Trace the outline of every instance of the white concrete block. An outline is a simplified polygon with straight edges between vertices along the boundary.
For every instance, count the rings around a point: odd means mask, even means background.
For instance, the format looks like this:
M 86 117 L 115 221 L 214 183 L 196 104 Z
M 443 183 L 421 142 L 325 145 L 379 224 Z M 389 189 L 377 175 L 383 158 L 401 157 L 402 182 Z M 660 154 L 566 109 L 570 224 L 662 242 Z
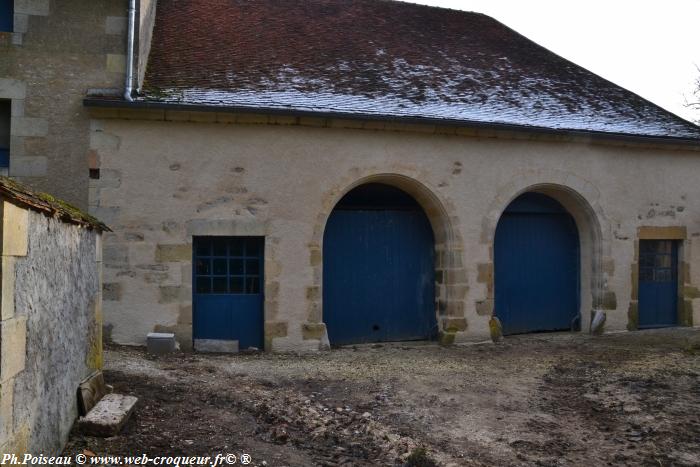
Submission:
M 173 333 L 157 333 L 153 332 L 147 334 L 147 351 L 152 354 L 157 354 L 157 355 L 170 353 L 175 351 L 176 347 L 175 338 Z
M 194 347 L 196 351 L 202 352 L 225 353 L 237 353 L 239 350 L 239 342 L 236 340 L 225 340 L 203 339 L 194 339 Z

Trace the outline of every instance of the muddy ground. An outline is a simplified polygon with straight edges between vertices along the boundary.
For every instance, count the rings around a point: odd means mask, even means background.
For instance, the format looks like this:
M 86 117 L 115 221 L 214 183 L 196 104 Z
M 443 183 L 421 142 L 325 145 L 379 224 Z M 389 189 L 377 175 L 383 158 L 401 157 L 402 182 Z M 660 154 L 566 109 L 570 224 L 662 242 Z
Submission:
M 254 465 L 282 466 L 487 465 L 700 465 L 700 330 L 673 329 L 609 335 L 596 338 L 583 335 L 555 334 L 507 338 L 504 343 L 443 347 L 430 343 L 394 344 L 348 348 L 312 355 L 224 355 L 178 354 L 156 358 L 137 348 L 111 347 L 106 350 L 105 377 L 116 391 L 140 398 L 134 416 L 119 436 L 106 439 L 85 437 L 74 431 L 65 452 L 69 455 L 88 450 L 101 455 L 214 455 L 218 453 L 250 453 Z

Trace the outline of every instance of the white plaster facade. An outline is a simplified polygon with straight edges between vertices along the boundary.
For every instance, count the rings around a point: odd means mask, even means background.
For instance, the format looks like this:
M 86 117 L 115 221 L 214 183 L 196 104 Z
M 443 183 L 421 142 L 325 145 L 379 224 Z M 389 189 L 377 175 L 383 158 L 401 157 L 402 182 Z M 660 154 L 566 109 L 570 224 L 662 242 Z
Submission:
M 700 237 L 699 148 L 538 136 L 533 134 L 485 132 L 462 128 L 211 113 L 92 109 L 92 149 L 99 152 L 101 179 L 92 181 L 90 210 L 115 231 L 105 236 L 105 320 L 110 338 L 119 343 L 143 345 L 148 331 L 174 331 L 183 349 L 192 346 L 192 295 L 191 248 L 193 235 L 257 235 L 265 237 L 265 331 L 267 351 L 316 350 L 323 346 L 322 261 L 324 223 L 338 200 L 353 187 L 372 180 L 392 184 L 413 195 L 426 211 L 435 232 L 438 268 L 443 278 L 436 291 L 438 320 L 444 332 L 457 341 L 488 339 L 493 293 L 492 241 L 499 216 L 511 200 L 524 191 L 540 191 L 557 199 L 575 218 L 581 238 L 581 330 L 587 331 L 592 308 L 607 310 L 606 332 L 636 328 L 636 251 L 639 234 L 681 239 L 680 324 L 700 324 L 700 304 L 695 287 L 700 284 L 700 248 L 692 246 Z

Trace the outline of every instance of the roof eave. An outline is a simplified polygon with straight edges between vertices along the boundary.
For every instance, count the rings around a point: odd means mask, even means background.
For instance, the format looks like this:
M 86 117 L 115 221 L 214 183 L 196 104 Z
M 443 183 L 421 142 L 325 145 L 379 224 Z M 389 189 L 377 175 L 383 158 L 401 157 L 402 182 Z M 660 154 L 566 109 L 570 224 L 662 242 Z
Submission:
M 95 229 L 101 232 L 111 232 L 110 228 L 98 219 L 76 207 L 62 200 L 56 198 L 46 193 L 36 191 L 14 180 L 4 176 L 0 176 L 0 199 L 23 208 L 32 210 L 48 216 L 57 218 L 66 223 L 72 224 L 91 229 Z
M 490 122 L 484 122 L 465 120 L 407 116 L 309 110 L 246 106 L 224 105 L 189 104 L 143 100 L 127 101 L 119 99 L 107 99 L 96 97 L 88 97 L 83 100 L 83 105 L 87 107 L 137 109 L 149 109 L 183 111 L 240 113 L 286 116 L 308 117 L 351 120 L 378 121 L 397 123 L 445 126 L 455 126 L 498 131 L 531 133 L 556 136 L 586 138 L 623 142 L 684 146 L 689 148 L 700 149 L 700 139 L 665 136 L 639 135 L 633 134 L 571 129 L 557 129 L 544 127 Z

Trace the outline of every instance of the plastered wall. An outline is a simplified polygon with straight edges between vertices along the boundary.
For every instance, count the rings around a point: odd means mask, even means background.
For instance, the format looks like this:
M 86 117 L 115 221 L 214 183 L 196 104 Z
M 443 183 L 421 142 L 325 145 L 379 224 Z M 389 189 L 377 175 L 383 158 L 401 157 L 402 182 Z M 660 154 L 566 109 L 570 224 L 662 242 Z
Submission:
M 2 299 L 0 327 L 0 453 L 57 454 L 61 452 L 77 414 L 76 392 L 79 382 L 93 371 L 102 367 L 100 257 L 100 235 L 95 231 L 68 224 L 33 211 L 23 209 L 0 199 L 2 214 Z
M 493 311 L 493 236 L 502 210 L 519 194 L 529 190 L 543 192 L 559 200 L 574 216 L 581 236 L 581 329 L 587 330 L 592 308 L 607 311 L 606 331 L 628 329 L 638 228 L 648 226 L 683 226 L 687 232 L 681 252 L 687 271 L 682 280 L 688 291 L 686 324 L 699 323 L 697 298 L 692 298 L 692 288 L 700 283 L 700 262 L 694 243 L 700 235 L 700 220 L 697 209 L 700 191 L 695 175 L 700 167 L 700 152 L 680 149 L 554 141 L 475 136 L 472 130 L 415 126 L 411 127 L 373 122 L 335 122 L 317 119 L 153 111 L 94 111 L 92 149 L 99 154 L 100 177 L 91 186 L 91 211 L 115 230 L 105 238 L 105 321 L 110 338 L 119 343 L 144 344 L 147 331 L 174 331 L 182 348 L 191 346 L 192 299 L 191 248 L 193 235 L 265 235 L 265 310 L 266 348 L 273 350 L 314 350 L 322 346 L 324 335 L 322 293 L 323 227 L 335 203 L 352 187 L 370 181 L 388 182 L 412 194 L 423 205 L 436 233 L 438 290 L 436 312 L 448 341 L 488 339 L 488 321 Z

